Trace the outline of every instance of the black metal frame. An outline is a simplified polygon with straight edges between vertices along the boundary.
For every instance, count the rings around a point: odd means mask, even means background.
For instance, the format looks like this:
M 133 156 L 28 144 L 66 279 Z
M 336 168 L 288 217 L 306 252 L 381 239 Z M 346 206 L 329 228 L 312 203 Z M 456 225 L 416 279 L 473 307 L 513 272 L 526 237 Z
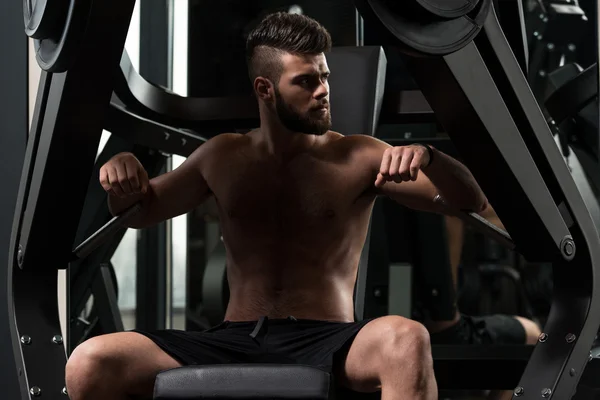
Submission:
M 142 229 L 138 232 L 136 274 L 136 295 L 135 324 L 137 329 L 150 330 L 166 329 L 167 314 L 168 295 L 167 282 L 172 281 L 167 276 L 170 272 L 168 267 L 170 255 L 168 250 L 171 246 L 166 243 L 171 239 L 166 225 L 171 222 L 164 222 L 152 227 Z M 169 53 L 169 23 L 168 0 L 140 2 L 140 75 L 154 84 L 164 88 L 169 87 L 170 58 Z M 151 177 L 166 172 L 167 160 L 163 158 L 162 162 L 149 171 Z
M 529 67 L 529 51 L 525 23 L 524 0 L 495 0 L 495 4 L 497 3 L 499 17 L 502 28 L 517 60 L 519 63 L 524 74 L 527 74 Z
M 89 256 L 82 259 L 75 260 L 69 265 L 67 290 L 68 298 L 68 308 L 67 353 L 70 354 L 76 346 L 89 337 L 93 321 L 81 320 L 80 316 L 92 294 L 92 287 L 100 265 L 109 263 L 125 232 L 124 229 L 104 243 Z M 80 243 L 112 218 L 107 206 L 106 192 L 98 184 L 97 177 L 99 173 L 100 166 L 107 161 L 113 155 L 121 151 L 134 151 L 133 145 L 125 142 L 114 135 L 109 138 L 102 151 L 98 156 L 89 182 L 79 224 L 78 232 L 75 237 L 75 243 Z
M 527 20 L 527 29 L 530 34 L 528 39 L 530 54 L 528 76 L 529 83 L 534 93 L 540 102 L 544 100 L 548 74 L 560 66 L 563 59 L 565 63 L 574 62 L 579 58 L 576 49 L 585 33 L 585 25 L 588 20 L 583 10 L 579 7 L 578 0 L 574 0 L 567 4 L 561 1 L 544 0 L 538 2 L 539 6 L 529 13 Z
M 596 265 L 600 265 L 600 247 L 595 229 L 584 203 L 554 141 L 548 126 L 504 35 L 492 7 L 479 34 L 474 40 L 452 54 L 434 57 L 415 57 L 408 54 L 407 61 L 412 74 L 467 165 L 473 173 L 514 240 L 520 253 L 530 260 L 552 262 L 554 266 L 554 297 L 552 307 L 545 329 L 546 339 L 536 346 L 522 376 L 517 393 L 524 398 L 538 398 L 543 391 L 555 398 L 570 398 L 587 362 L 590 348 L 600 322 L 600 300 L 598 296 L 599 275 L 595 273 Z M 355 1 L 365 20 L 381 24 L 381 19 L 389 18 L 389 10 L 378 0 Z
M 8 299 L 11 336 L 21 398 L 25 399 L 42 394 L 49 399 L 64 399 L 64 370 L 66 359 L 59 321 L 57 302 L 57 268 L 66 268 L 70 257 L 102 130 L 105 115 L 113 87 L 113 73 L 117 70 L 134 4 L 133 0 L 92 2 L 85 33 L 80 39 L 82 46 L 78 49 L 77 60 L 67 72 L 54 74 L 42 71 L 35 112 L 22 173 L 10 245 L 8 276 Z M 51 234 L 60 228 L 61 234 Z
M 68 269 L 68 276 L 69 322 L 67 351 L 69 355 L 78 344 L 94 335 L 114 332 L 112 325 L 91 326 L 100 322 L 79 317 L 86 307 L 91 294 L 95 299 L 94 287 L 97 283 L 98 274 L 102 265 L 107 265 L 109 269 L 113 268 L 110 261 L 127 230 L 123 228 L 109 237 L 102 240 L 99 246 L 94 246 L 94 251 L 85 257 L 80 257 L 72 261 Z M 133 153 L 147 170 L 154 173 L 161 168 L 164 163 L 164 157 L 158 152 L 136 144 L 136 142 L 128 140 L 130 131 L 125 127 L 117 127 L 112 125 L 111 136 L 96 160 L 87 191 L 75 243 L 81 243 L 113 218 L 108 209 L 106 193 L 98 183 L 99 169 L 110 157 L 120 152 L 128 151 Z M 94 301 L 93 316 L 102 317 L 109 310 L 104 310 Z M 121 318 L 119 313 L 112 316 L 105 316 L 104 320 L 116 320 Z M 111 312 L 118 311 L 113 308 Z
M 0 53 L 3 59 L 0 77 L 0 133 L 0 159 L 2 163 L 2 191 L 0 213 L 0 257 L 5 263 L 9 256 L 9 245 L 14 212 L 28 133 L 29 110 L 28 81 L 29 70 L 28 53 L 28 40 L 23 31 L 23 9 L 19 1 L 4 3 L 0 15 L 0 36 L 6 38 L 0 42 Z M 19 395 L 18 372 L 14 367 L 15 351 L 12 341 L 8 339 L 16 334 L 12 316 L 12 311 L 8 309 L 12 303 L 9 286 L 13 284 L 7 271 L 11 266 L 6 264 L 6 269 L 2 269 L 0 275 L 0 336 L 4 339 L 0 343 L 0 386 L 2 390 L 2 396 L 7 399 L 17 399 Z

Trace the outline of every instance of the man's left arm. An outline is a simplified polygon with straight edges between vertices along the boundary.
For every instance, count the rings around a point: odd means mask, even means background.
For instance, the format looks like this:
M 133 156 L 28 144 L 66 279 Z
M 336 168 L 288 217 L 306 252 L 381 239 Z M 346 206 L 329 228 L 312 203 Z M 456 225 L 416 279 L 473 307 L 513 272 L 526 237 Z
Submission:
M 418 144 L 406 146 L 392 147 L 381 141 L 377 149 L 371 156 L 370 164 L 377 168 L 377 177 L 374 184 L 375 190 L 378 194 L 385 195 L 408 207 L 424 211 L 439 212 L 445 214 L 453 214 L 459 211 L 465 211 L 482 212 L 488 205 L 486 197 L 470 171 L 460 162 L 435 148 Z

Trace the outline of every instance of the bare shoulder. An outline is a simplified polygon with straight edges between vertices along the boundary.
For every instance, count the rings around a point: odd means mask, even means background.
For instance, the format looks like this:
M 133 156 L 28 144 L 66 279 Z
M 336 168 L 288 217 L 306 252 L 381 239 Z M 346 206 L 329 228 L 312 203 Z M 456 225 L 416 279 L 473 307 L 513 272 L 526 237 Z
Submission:
M 211 150 L 226 150 L 235 148 L 243 145 L 248 143 L 248 138 L 246 135 L 237 133 L 223 133 L 215 136 L 202 145 L 201 147 L 209 148 Z
M 375 156 L 379 156 L 390 146 L 386 143 L 372 136 L 364 135 L 353 135 L 345 136 L 336 132 L 330 132 L 331 137 L 329 144 L 336 153 L 352 158 L 359 158 Z
M 248 139 L 245 135 L 237 133 L 222 133 L 224 134 L 219 134 L 210 139 L 196 149 L 189 158 L 196 159 L 199 161 L 208 161 L 216 157 L 220 158 L 223 157 L 224 153 L 229 153 L 234 152 L 249 143 Z

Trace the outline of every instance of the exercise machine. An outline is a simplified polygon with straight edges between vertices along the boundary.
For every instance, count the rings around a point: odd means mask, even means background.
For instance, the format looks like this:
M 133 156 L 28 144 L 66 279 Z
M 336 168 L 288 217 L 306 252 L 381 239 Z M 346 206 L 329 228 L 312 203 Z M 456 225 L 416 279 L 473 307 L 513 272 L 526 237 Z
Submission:
M 526 398 L 543 397 L 570 398 L 588 360 L 590 347 L 600 322 L 597 267 L 600 250 L 592 220 L 550 134 L 549 129 L 498 24 L 491 0 L 460 2 L 462 7 L 447 7 L 458 3 L 441 1 L 433 11 L 423 5 L 436 3 L 415 0 L 394 4 L 381 0 L 355 1 L 363 17 L 387 33 L 387 44 L 405 51 L 410 71 L 464 160 L 490 199 L 511 234 L 499 233 L 529 259 L 554 263 L 555 297 L 546 328 L 515 389 L 515 396 Z M 59 329 L 56 305 L 56 267 L 65 268 L 72 256 L 74 237 L 106 112 L 115 82 L 133 2 L 77 2 L 72 2 L 67 27 L 78 33 L 62 46 L 77 52 L 56 53 L 39 41 L 38 59 L 44 70 L 17 203 L 8 276 L 14 290 L 8 292 L 11 336 L 22 399 L 43 396 L 59 399 L 63 394 L 65 352 L 58 338 Z M 219 397 L 234 398 L 244 392 L 247 398 L 330 398 L 335 388 L 331 375 L 313 368 L 294 365 L 227 365 L 179 368 L 161 373 L 156 380 L 155 399 Z M 214 121 L 232 111 L 230 99 L 222 99 L 201 110 L 212 110 L 207 120 Z M 58 203 L 52 202 L 60 178 L 70 178 L 72 195 Z M 357 304 L 364 298 L 366 272 L 360 269 L 356 292 Z M 56 226 L 62 226 L 67 235 L 48 235 Z M 68 148 L 77 149 L 76 157 L 66 158 Z M 78 16 L 88 15 L 72 25 Z M 48 267 L 48 258 L 57 264 Z M 44 1 L 35 5 L 43 9 Z M 363 317 L 357 307 L 357 318 Z

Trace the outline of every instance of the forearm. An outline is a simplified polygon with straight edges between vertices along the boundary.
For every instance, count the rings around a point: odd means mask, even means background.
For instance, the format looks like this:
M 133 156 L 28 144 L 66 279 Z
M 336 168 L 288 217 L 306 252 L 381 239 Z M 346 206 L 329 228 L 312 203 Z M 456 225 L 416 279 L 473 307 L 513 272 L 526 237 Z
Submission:
M 108 196 L 108 206 L 110 213 L 114 216 L 118 215 L 135 204 L 141 202 L 141 207 L 140 211 L 127 222 L 127 226 L 131 228 L 141 228 L 147 225 L 145 218 L 147 214 L 148 205 L 150 198 L 150 190 L 145 194 L 140 194 L 130 195 L 123 198 L 110 194 Z
M 481 212 L 487 207 L 487 200 L 479 185 L 469 170 L 462 163 L 440 151 L 433 149 L 433 159 L 430 165 L 422 169 L 422 170 L 436 187 L 447 206 L 458 211 L 459 210 Z

